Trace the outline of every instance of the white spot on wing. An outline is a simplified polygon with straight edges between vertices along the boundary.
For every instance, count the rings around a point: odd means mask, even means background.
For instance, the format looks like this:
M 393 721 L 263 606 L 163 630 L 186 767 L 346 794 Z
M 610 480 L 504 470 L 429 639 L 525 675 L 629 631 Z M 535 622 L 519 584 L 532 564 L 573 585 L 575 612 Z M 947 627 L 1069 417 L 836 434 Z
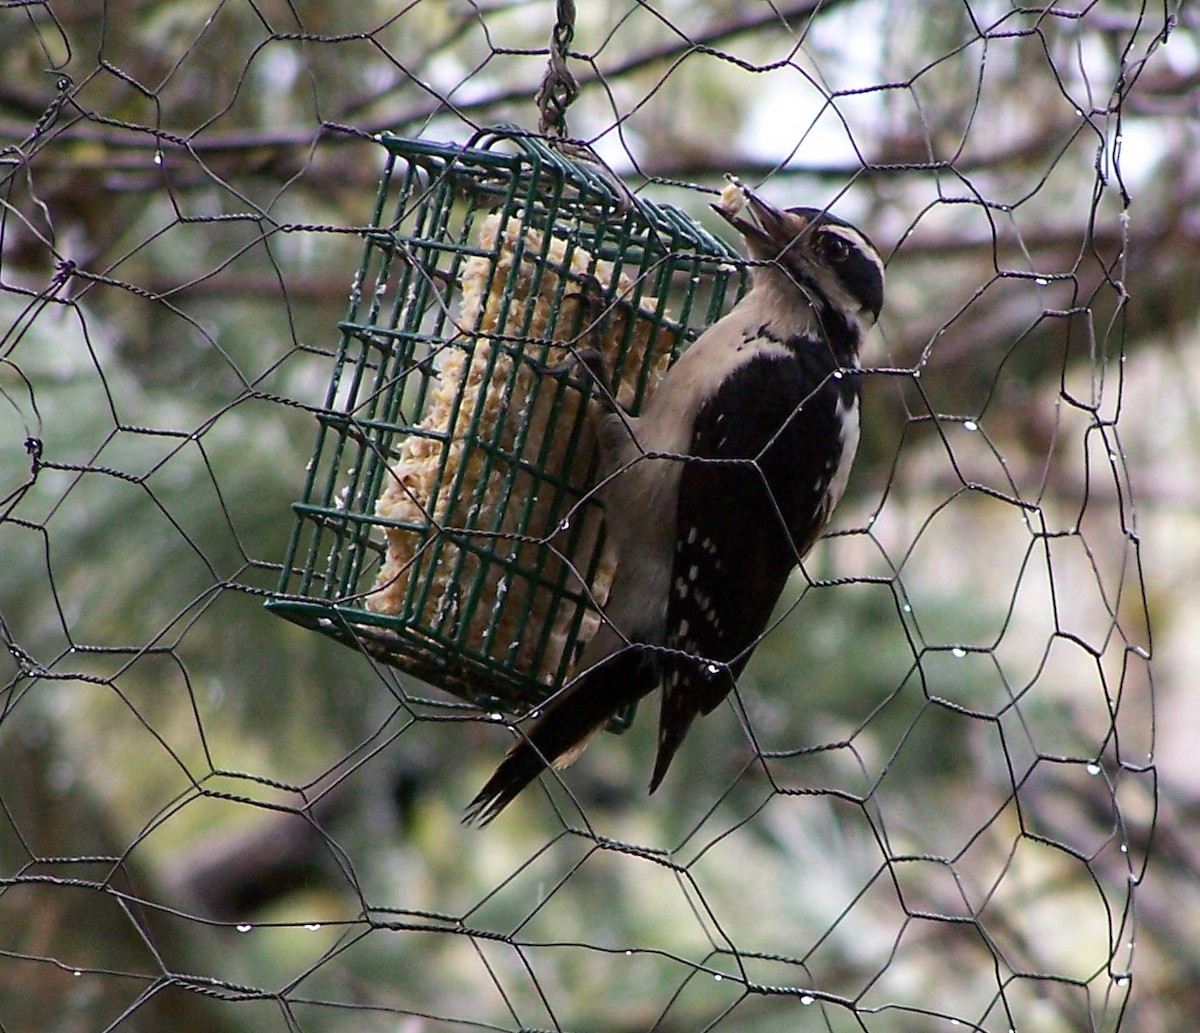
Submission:
M 860 436 L 858 399 L 852 397 L 848 405 L 840 396 L 836 403 L 836 413 L 841 422 L 840 436 L 842 447 L 836 468 L 833 472 L 828 493 L 827 512 L 832 511 L 844 493 L 856 453 Z

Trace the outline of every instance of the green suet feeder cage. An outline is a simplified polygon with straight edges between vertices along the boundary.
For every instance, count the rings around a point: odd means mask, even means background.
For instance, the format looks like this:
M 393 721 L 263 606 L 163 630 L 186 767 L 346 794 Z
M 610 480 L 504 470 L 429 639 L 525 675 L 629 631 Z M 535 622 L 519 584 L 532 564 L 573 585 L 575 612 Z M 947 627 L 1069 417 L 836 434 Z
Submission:
M 584 379 L 553 374 L 577 348 L 595 348 L 603 354 L 616 399 L 634 414 L 683 347 L 736 300 L 747 284 L 739 255 L 679 209 L 631 197 L 595 163 L 572 160 L 541 139 L 511 128 L 481 131 L 465 146 L 383 135 L 388 156 L 362 263 L 354 282 L 310 463 L 278 591 L 266 604 L 272 611 L 348 644 L 487 710 L 520 713 L 536 705 L 567 681 L 582 648 L 598 626 L 614 571 L 603 542 L 603 511 L 594 496 L 595 447 Z

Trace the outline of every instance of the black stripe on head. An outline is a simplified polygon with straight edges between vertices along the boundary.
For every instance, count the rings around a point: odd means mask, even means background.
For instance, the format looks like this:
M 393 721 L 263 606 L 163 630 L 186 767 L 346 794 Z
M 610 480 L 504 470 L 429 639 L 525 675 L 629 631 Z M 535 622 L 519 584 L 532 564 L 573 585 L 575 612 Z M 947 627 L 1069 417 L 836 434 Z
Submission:
M 877 251 L 869 237 L 855 226 L 823 210 L 807 208 L 793 208 L 788 211 L 808 220 L 813 237 L 812 248 L 820 257 L 822 264 L 835 273 L 846 292 L 858 302 L 863 312 L 873 322 L 878 318 L 884 303 L 884 272 Z

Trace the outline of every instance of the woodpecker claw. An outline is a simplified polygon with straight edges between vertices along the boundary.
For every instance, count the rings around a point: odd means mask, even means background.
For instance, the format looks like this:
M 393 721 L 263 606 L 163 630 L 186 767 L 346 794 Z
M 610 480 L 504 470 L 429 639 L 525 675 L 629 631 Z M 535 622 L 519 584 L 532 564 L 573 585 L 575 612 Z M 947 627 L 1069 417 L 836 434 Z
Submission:
M 558 380 L 583 394 L 591 391 L 594 399 L 610 412 L 615 410 L 615 402 L 611 393 L 606 362 L 599 350 L 590 347 L 581 349 L 573 349 L 567 358 L 553 365 L 541 367 L 540 372 L 544 375 Z

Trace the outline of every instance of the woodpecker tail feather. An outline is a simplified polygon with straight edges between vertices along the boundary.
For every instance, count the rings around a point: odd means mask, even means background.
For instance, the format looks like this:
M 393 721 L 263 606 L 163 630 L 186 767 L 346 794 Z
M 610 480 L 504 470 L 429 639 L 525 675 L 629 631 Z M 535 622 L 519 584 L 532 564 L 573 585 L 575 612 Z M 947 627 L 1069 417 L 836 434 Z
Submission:
M 656 681 L 647 654 L 636 646 L 628 646 L 606 658 L 582 675 L 547 706 L 544 712 L 510 749 L 493 775 L 466 808 L 463 820 L 469 824 L 487 825 L 528 785 L 547 767 L 564 767 L 573 761 L 594 733 L 598 731 L 625 705 L 635 701 L 655 687 Z
M 674 674 L 668 678 L 662 694 L 657 753 L 648 791 L 654 794 L 663 779 L 676 752 L 679 748 L 699 711 L 678 684 L 678 675 Z
M 675 661 L 674 668 L 666 676 L 662 694 L 657 753 L 649 788 L 651 794 L 657 789 L 696 717 L 709 714 L 722 702 L 733 688 L 737 677 L 749 656 L 748 654 L 731 664 L 718 664 L 695 657 L 689 662 Z

